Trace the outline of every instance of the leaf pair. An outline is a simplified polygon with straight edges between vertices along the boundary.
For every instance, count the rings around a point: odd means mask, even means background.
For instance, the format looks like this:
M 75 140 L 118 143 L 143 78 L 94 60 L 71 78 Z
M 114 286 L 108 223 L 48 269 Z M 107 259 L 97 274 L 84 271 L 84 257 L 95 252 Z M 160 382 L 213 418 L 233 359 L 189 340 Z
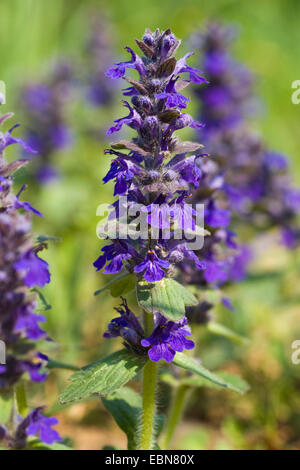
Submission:
M 114 353 L 104 358 L 85 367 L 71 376 L 71 383 L 60 396 L 60 403 L 65 404 L 84 400 L 94 395 L 103 396 L 109 396 L 117 391 L 136 376 L 144 367 L 148 359 L 142 356 L 138 356 L 125 349 Z M 237 391 L 238 385 L 226 380 L 226 376 L 211 372 L 192 358 L 182 353 L 177 353 L 172 363 L 191 372 L 202 378 L 202 380 L 208 381 L 216 386 L 222 387 Z

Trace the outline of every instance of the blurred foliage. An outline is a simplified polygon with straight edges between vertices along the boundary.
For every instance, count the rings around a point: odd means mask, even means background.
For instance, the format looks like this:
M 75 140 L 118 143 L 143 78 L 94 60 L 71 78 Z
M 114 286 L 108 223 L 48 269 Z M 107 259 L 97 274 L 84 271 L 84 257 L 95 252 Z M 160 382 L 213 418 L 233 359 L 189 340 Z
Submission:
M 0 0 L 1 79 L 7 83 L 7 102 L 4 111 L 15 111 L 16 119 L 26 125 L 18 111 L 18 89 L 24 82 L 44 76 L 51 61 L 59 57 L 68 57 L 76 62 L 82 53 L 89 29 L 88 19 L 90 14 L 98 13 L 106 16 L 116 59 L 124 56 L 123 45 L 133 46 L 134 37 L 140 37 L 145 28 L 172 28 L 180 38 L 186 38 L 209 19 L 218 18 L 241 25 L 241 35 L 235 46 L 236 57 L 252 69 L 257 75 L 257 91 L 264 101 L 262 112 L 252 125 L 263 133 L 270 147 L 290 156 L 295 181 L 300 183 L 300 143 L 298 133 L 300 107 L 291 103 L 291 83 L 300 77 L 298 62 L 300 38 L 299 18 L 300 4 L 299 0 L 253 0 L 249 2 L 234 0 L 164 0 L 140 1 L 116 0 L 112 1 L 72 0 Z M 176 447 L 186 449 L 283 449 L 300 448 L 300 367 L 291 363 L 291 343 L 300 337 L 300 322 L 299 255 L 290 254 L 263 237 L 257 244 L 258 262 L 254 265 L 249 279 L 228 292 L 236 309 L 234 313 L 219 309 L 215 314 L 215 318 L 249 339 L 249 344 L 235 344 L 202 328 L 197 331 L 199 356 L 206 367 L 214 368 L 225 367 L 228 372 L 237 372 L 249 382 L 252 390 L 243 397 L 229 392 L 203 389 L 194 393 L 187 408 L 186 418 L 174 441 Z M 49 249 L 45 256 L 51 267 L 52 281 L 44 293 L 52 308 L 48 313 L 48 330 L 58 346 L 52 346 L 52 357 L 58 361 L 83 364 L 111 351 L 116 342 L 102 341 L 102 334 L 118 300 L 110 297 L 109 290 L 94 298 L 93 293 L 107 282 L 105 276 L 95 273 L 92 264 L 102 244 L 96 237 L 96 205 L 112 200 L 112 185 L 103 186 L 101 180 L 109 166 L 109 158 L 102 156 L 107 140 L 92 140 L 84 127 L 91 122 L 102 130 L 120 113 L 119 94 L 116 90 L 115 105 L 104 109 L 93 109 L 83 100 L 75 99 L 68 112 L 76 137 L 74 145 L 69 151 L 55 154 L 55 161 L 62 173 L 61 180 L 43 187 L 32 184 L 25 197 L 46 215 L 42 220 L 35 220 L 34 231 L 62 238 L 61 242 L 49 242 Z M 61 416 L 62 432 L 74 438 L 77 448 L 99 448 L 103 445 L 123 446 L 124 439 L 98 403 L 86 403 L 66 410 Z M 69 373 L 52 371 L 52 378 L 46 386 L 46 401 L 58 409 L 56 402 L 57 390 Z M 11 159 L 18 154 L 18 148 L 10 148 L 7 153 Z M 101 437 L 96 426 L 105 431 L 105 438 Z M 167 396 L 169 388 L 162 388 L 162 392 Z M 32 401 L 37 400 L 32 389 Z

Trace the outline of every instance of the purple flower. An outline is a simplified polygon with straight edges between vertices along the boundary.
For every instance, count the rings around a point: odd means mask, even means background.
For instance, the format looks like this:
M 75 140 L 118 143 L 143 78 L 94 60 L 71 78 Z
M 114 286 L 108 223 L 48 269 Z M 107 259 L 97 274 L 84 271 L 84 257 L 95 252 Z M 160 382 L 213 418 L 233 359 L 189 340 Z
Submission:
M 131 54 L 131 60 L 126 62 L 122 62 L 116 63 L 116 67 L 111 68 L 107 71 L 106 76 L 113 79 L 117 79 L 122 78 L 125 74 L 127 68 L 133 68 L 137 70 L 140 74 L 140 75 L 144 75 L 146 71 L 143 62 L 139 56 L 135 54 L 133 50 L 127 46 L 126 45 L 125 50 Z
M 176 50 L 180 43 L 180 41 L 176 39 L 175 35 L 170 31 L 170 33 L 169 34 L 165 34 L 162 40 L 161 47 L 161 56 L 162 58 L 166 58 L 173 54 Z M 147 40 L 147 36 L 143 36 L 145 37 L 143 38 L 146 43 Z M 154 42 L 150 41 L 151 45 L 154 44 L 152 43 Z
M 120 272 L 123 268 L 123 261 L 131 258 L 136 255 L 135 250 L 129 246 L 126 242 L 119 240 L 119 241 L 110 245 L 105 246 L 100 250 L 104 252 L 93 264 L 98 271 L 102 269 L 109 260 L 110 262 L 105 268 L 104 272 L 108 274 L 112 274 Z
M 24 139 L 14 137 L 11 135 L 13 130 L 21 125 L 19 124 L 15 124 L 11 129 L 4 134 L 0 134 L 0 152 L 3 152 L 4 149 L 10 145 L 14 144 L 18 144 L 22 146 L 27 152 L 32 153 L 36 153 L 36 150 L 35 150 L 23 140 Z
M 166 196 L 160 195 L 153 203 L 145 207 L 142 207 L 142 211 L 148 213 L 147 220 L 150 226 L 162 229 L 167 229 L 170 227 L 171 217 L 171 211 L 172 207 L 169 205 Z
M 38 383 L 43 382 L 47 379 L 47 374 L 39 370 L 44 366 L 42 362 L 33 363 L 28 361 L 24 361 L 23 364 L 23 370 L 29 374 L 31 380 Z
M 120 195 L 125 194 L 135 174 L 139 173 L 141 170 L 137 165 L 128 159 L 118 158 L 112 161 L 110 169 L 106 175 L 103 179 L 103 182 L 106 183 L 114 178 L 116 182 L 115 186 L 114 195 Z
M 134 314 L 129 308 L 125 299 L 121 297 L 122 303 L 120 307 L 115 309 L 120 315 L 120 316 L 111 320 L 108 326 L 107 331 L 102 335 L 106 338 L 112 338 L 120 336 L 124 339 L 126 345 L 128 346 L 136 352 L 142 352 L 140 345 L 141 340 L 144 336 L 144 332 L 142 327 L 138 319 Z
M 230 222 L 230 217 L 231 215 L 229 210 L 225 209 L 219 208 L 214 201 L 211 200 L 208 205 L 205 209 L 205 220 L 207 224 L 211 227 L 226 227 Z
M 194 155 L 189 157 L 185 157 L 185 155 L 181 155 L 180 158 L 173 157 L 175 158 L 170 161 L 168 165 L 175 171 L 179 172 L 183 180 L 187 182 L 193 184 L 194 188 L 198 188 L 202 176 L 202 172 L 200 168 L 197 163 L 198 159 L 206 155 L 207 154 L 201 155 Z
M 73 138 L 70 128 L 63 124 L 58 124 L 54 126 L 53 126 L 51 130 L 51 142 L 54 148 L 61 150 L 71 145 Z
M 238 253 L 235 255 L 232 263 L 229 270 L 229 276 L 230 280 L 234 282 L 238 282 L 242 281 L 246 277 L 249 265 L 253 259 L 253 254 L 251 250 L 248 246 L 244 245 L 239 247 Z
M 165 92 L 160 93 L 155 95 L 157 99 L 162 99 L 166 100 L 166 106 L 171 107 L 169 108 L 176 107 L 177 107 L 181 109 L 186 108 L 186 103 L 190 101 L 190 99 L 181 94 L 176 91 L 176 89 L 175 85 L 178 78 L 173 79 L 172 77 L 166 87 Z
M 228 279 L 228 270 L 229 266 L 227 261 L 218 260 L 214 260 L 210 259 L 211 260 L 205 260 L 206 269 L 205 269 L 204 273 L 204 277 L 207 282 L 211 284 L 215 284 L 216 283 L 217 285 L 222 284 Z
M 201 123 L 193 119 L 189 114 L 185 113 L 183 114 L 182 114 L 176 119 L 174 124 L 170 126 L 172 130 L 178 130 L 186 127 L 190 127 L 194 129 L 200 129 L 204 127 L 204 124 Z
M 40 328 L 39 323 L 44 321 L 45 323 L 46 319 L 43 315 L 38 315 L 34 313 L 26 306 L 22 306 L 18 313 L 18 317 L 17 321 L 15 325 L 15 330 L 18 331 L 24 332 L 27 338 L 31 340 L 37 340 L 45 336 L 47 334 Z
M 21 271 L 24 277 L 24 281 L 27 287 L 31 287 L 38 286 L 42 287 L 46 284 L 50 282 L 50 276 L 48 263 L 37 256 L 36 252 L 32 250 L 28 250 L 18 261 L 15 262 L 14 267 L 19 271 Z
M 231 311 L 234 311 L 235 310 L 232 304 L 230 299 L 226 297 L 222 297 L 222 303 L 225 308 Z
M 28 87 L 25 91 L 23 97 L 27 107 L 31 109 L 35 110 L 39 112 L 45 112 L 48 108 L 51 102 L 52 96 L 51 89 L 45 84 L 39 83 Z
M 23 87 L 20 97 L 22 105 L 27 118 L 26 139 L 31 147 L 25 147 L 25 154 L 32 147 L 36 150 L 39 155 L 34 160 L 33 171 L 32 175 L 40 183 L 48 183 L 56 177 L 60 173 L 57 171 L 53 172 L 52 158 L 55 152 L 65 149 L 73 143 L 73 135 L 66 121 L 65 108 L 70 98 L 71 82 L 72 74 L 70 64 L 64 61 L 55 64 L 53 69 L 48 72 L 46 77 L 41 83 L 31 83 Z
M 189 80 L 194 83 L 197 84 L 207 83 L 207 80 L 202 76 L 200 74 L 204 73 L 196 68 L 189 66 L 187 66 L 186 61 L 190 56 L 194 54 L 193 52 L 189 52 L 182 58 L 177 61 L 177 64 L 174 71 L 174 74 L 187 73 L 189 74 Z
M 44 184 L 48 183 L 57 179 L 59 175 L 58 171 L 52 166 L 51 165 L 47 165 L 45 164 L 40 167 L 37 172 L 36 176 L 38 181 Z
M 52 429 L 52 427 L 58 424 L 58 419 L 54 417 L 46 417 L 41 414 L 42 407 L 40 407 L 35 409 L 26 417 L 21 426 L 26 429 L 26 433 L 28 436 L 33 435 L 38 435 L 41 441 L 49 445 L 53 444 L 55 442 L 61 442 L 62 440 L 59 434 L 56 430 Z
M 17 210 L 21 208 L 25 210 L 26 211 L 30 211 L 34 213 L 36 215 L 41 217 L 44 215 L 36 209 L 28 202 L 24 201 L 20 201 L 19 198 L 20 194 L 26 189 L 26 185 L 23 185 L 22 187 L 16 196 L 13 203 L 13 209 L 15 209 Z
M 124 124 L 125 124 L 134 129 L 137 129 L 141 127 L 142 123 L 142 121 L 140 115 L 130 106 L 128 102 L 123 100 L 123 105 L 129 109 L 129 115 L 123 118 L 117 119 L 113 121 L 117 124 L 108 129 L 106 133 L 108 135 L 109 135 L 120 130 Z
M 148 354 L 150 360 L 157 362 L 163 358 L 166 362 L 172 362 L 177 351 L 180 352 L 194 348 L 194 342 L 185 338 L 192 335 L 190 329 L 187 325 L 188 322 L 186 317 L 177 322 L 169 321 L 159 313 L 155 313 L 155 328 L 152 334 L 148 338 L 141 340 L 142 346 L 149 347 Z
M 134 271 L 138 273 L 144 272 L 144 276 L 145 280 L 149 282 L 153 282 L 160 281 L 165 275 L 164 269 L 168 268 L 170 263 L 166 260 L 159 259 L 154 250 L 149 250 L 143 262 L 135 266 Z
M 15 209 L 19 209 L 21 208 L 25 210 L 26 211 L 30 211 L 34 213 L 34 214 L 38 216 L 43 217 L 43 214 L 32 206 L 29 202 L 23 201 L 21 201 L 16 197 L 13 204 L 13 208 Z
M 282 228 L 281 233 L 281 240 L 284 245 L 289 249 L 294 249 L 297 247 L 299 240 L 300 235 L 300 231 L 299 228 L 295 229 L 286 226 Z
M 287 158 L 283 155 L 275 152 L 267 152 L 265 155 L 264 159 L 265 163 L 271 171 L 282 171 L 288 168 L 288 162 Z
M 47 374 L 41 371 L 43 364 L 37 356 L 31 360 L 32 359 L 25 360 L 16 358 L 9 354 L 6 359 L 6 365 L 0 365 L 0 388 L 6 388 L 13 386 L 22 377 L 24 373 L 28 373 L 31 381 L 39 383 L 45 381 L 47 377 Z

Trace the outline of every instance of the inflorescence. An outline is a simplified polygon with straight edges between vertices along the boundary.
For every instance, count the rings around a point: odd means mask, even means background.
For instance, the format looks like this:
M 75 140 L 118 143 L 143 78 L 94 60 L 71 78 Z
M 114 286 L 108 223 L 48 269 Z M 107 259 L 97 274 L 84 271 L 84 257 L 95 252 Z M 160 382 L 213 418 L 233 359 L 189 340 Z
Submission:
M 27 163 L 29 160 L 18 160 L 8 164 L 4 158 L 4 149 L 11 144 L 20 144 L 28 151 L 34 151 L 22 139 L 11 137 L 11 130 L 5 133 L 0 133 L 0 338 L 6 346 L 6 363 L 0 366 L 0 394 L 9 398 L 25 379 L 35 382 L 42 382 L 48 377 L 44 367 L 47 363 L 47 357 L 38 351 L 38 340 L 47 339 L 47 334 L 41 328 L 39 324 L 47 319 L 37 311 L 37 295 L 34 290 L 47 284 L 50 280 L 49 268 L 47 262 L 40 258 L 39 253 L 44 247 L 44 243 L 35 243 L 31 234 L 31 213 L 42 216 L 31 204 L 20 199 L 24 186 L 16 196 L 12 191 L 13 173 Z M 58 423 L 56 418 L 48 418 L 41 414 L 42 407 L 37 408 L 21 418 L 13 405 L 10 423 L 7 427 L 0 424 L 0 441 L 5 442 L 9 448 L 25 448 L 28 436 L 38 435 L 44 443 L 50 444 L 61 439 L 57 432 L 50 427 Z M 12 115 L 6 114 L 0 118 L 1 124 Z

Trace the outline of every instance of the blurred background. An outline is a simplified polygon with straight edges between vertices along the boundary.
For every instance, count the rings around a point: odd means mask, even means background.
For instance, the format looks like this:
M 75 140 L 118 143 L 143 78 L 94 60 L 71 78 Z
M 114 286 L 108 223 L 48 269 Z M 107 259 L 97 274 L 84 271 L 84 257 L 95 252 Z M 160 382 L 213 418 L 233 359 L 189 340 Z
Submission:
M 17 186 L 28 182 L 26 199 L 45 214 L 44 218 L 34 220 L 34 232 L 60 238 L 50 242 L 45 257 L 51 266 L 52 282 L 43 292 L 49 305 L 47 330 L 55 342 L 48 355 L 59 361 L 83 365 L 115 349 L 118 343 L 101 338 L 119 300 L 110 296 L 109 290 L 96 297 L 92 294 L 107 282 L 109 277 L 95 272 L 92 263 L 98 256 L 102 243 L 96 236 L 96 209 L 98 204 L 112 202 L 112 184 L 102 185 L 102 179 L 109 167 L 109 157 L 102 154 L 108 143 L 105 132 L 113 120 L 124 114 L 120 104 L 122 83 L 108 82 L 103 73 L 113 62 L 124 60 L 124 45 L 134 47 L 134 38 L 140 38 L 146 28 L 171 28 L 178 38 L 187 39 L 211 19 L 237 24 L 241 34 L 234 46 L 235 57 L 254 72 L 257 79 L 256 90 L 263 103 L 259 115 L 252 120 L 253 129 L 259 130 L 268 146 L 289 156 L 294 182 L 300 184 L 300 141 L 299 137 L 300 107 L 291 103 L 291 83 L 300 78 L 299 60 L 300 44 L 300 3 L 296 0 L 253 0 L 249 2 L 234 0 L 173 0 L 131 1 L 53 0 L 46 2 L 35 0 L 0 0 L 1 79 L 6 83 L 6 103 L 2 110 L 15 112 L 14 121 L 23 124 L 15 135 L 29 137 L 36 143 L 35 128 L 43 128 L 43 116 L 53 115 L 55 131 L 47 148 L 43 150 L 48 165 L 42 167 L 38 156 L 33 159 L 32 168 L 18 174 Z M 200 331 L 199 354 L 205 366 L 212 369 L 223 368 L 245 377 L 252 389 L 242 397 L 228 391 L 201 389 L 191 395 L 184 420 L 173 442 L 173 447 L 180 449 L 300 449 L 300 366 L 292 363 L 292 342 L 300 338 L 300 255 L 270 242 L 267 251 L 263 235 L 254 241 L 257 256 L 247 280 L 229 289 L 228 293 L 235 307 L 235 313 L 219 308 L 215 313 L 216 318 L 248 339 L 248 343 L 233 343 L 204 329 Z M 30 395 L 32 403 L 43 401 L 49 404 L 49 411 L 56 413 L 60 420 L 60 432 L 73 441 L 76 449 L 99 449 L 106 445 L 126 447 L 126 440 L 100 402 L 96 400 L 63 409 L 57 402 L 57 394 L 64 386 L 70 372 L 55 370 L 48 381 L 43 397 L 33 389 Z M 56 88 L 54 102 L 43 110 L 47 89 L 42 87 L 32 98 L 30 91 L 37 83 Z M 19 149 L 15 145 L 6 152 L 10 160 L 19 156 Z M 160 391 L 162 402 L 166 404 L 170 391 L 166 385 Z M 183 42 L 181 55 L 188 50 L 188 45 Z

